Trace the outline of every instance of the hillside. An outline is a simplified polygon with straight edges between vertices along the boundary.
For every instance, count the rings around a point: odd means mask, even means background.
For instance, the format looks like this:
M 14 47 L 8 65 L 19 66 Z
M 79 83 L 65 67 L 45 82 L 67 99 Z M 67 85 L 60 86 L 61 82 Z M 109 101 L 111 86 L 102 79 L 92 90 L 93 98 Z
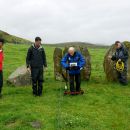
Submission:
M 44 43 L 45 47 L 47 45 L 48 46 L 57 47 L 72 46 L 70 45 L 75 46 L 80 44 L 81 46 L 93 48 L 106 48 L 110 46 L 107 46 L 99 44 L 97 45 L 98 44 L 94 44 L 86 42 L 65 42 L 61 43 Z M 15 36 L 8 33 L 0 30 L 0 38 L 3 38 L 7 44 L 8 43 L 21 44 L 29 44 L 34 43 L 26 39 Z
M 79 45 L 84 47 L 95 48 L 106 48 L 110 47 L 106 45 L 107 46 L 99 44 L 94 44 L 86 42 L 65 42 L 63 43 L 59 43 L 47 44 L 47 46 L 50 45 L 48 46 L 58 47 L 71 46 L 75 46 Z M 46 45 L 46 44 L 45 43 L 45 45 Z
M 5 42 L 19 44 L 29 44 L 33 42 L 30 41 L 19 37 L 9 34 L 6 32 L 0 30 L 0 38 L 2 38 L 6 41 Z

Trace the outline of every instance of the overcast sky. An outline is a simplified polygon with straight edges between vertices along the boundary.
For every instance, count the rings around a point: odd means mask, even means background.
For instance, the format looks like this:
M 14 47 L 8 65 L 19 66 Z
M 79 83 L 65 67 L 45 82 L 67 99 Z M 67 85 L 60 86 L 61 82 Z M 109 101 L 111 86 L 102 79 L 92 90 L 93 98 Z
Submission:
M 130 0 L 0 0 L 0 30 L 4 30 L 11 34 L 25 38 L 31 40 L 33 40 L 35 36 L 40 36 L 44 42 L 48 43 L 52 43 L 72 41 L 78 41 L 96 43 L 110 44 L 117 40 L 122 40 L 120 41 L 129 40 L 130 42 Z

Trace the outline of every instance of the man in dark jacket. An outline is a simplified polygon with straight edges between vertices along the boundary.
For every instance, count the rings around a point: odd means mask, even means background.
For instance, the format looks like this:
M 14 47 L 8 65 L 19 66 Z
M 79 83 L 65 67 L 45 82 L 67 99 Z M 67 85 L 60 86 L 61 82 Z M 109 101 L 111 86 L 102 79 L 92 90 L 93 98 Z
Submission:
M 75 91 L 74 84 L 74 79 L 76 83 L 76 92 L 80 92 L 80 88 L 81 80 L 80 71 L 83 67 L 85 64 L 85 60 L 83 56 L 79 52 L 75 51 L 75 48 L 71 47 L 70 47 L 68 51 L 68 53 L 66 53 L 64 57 L 63 57 L 61 61 L 61 65 L 67 70 L 69 71 L 70 91 L 72 95 Z
M 41 39 L 40 37 L 36 37 L 35 39 L 35 43 L 28 49 L 26 60 L 27 70 L 30 71 L 31 71 L 32 83 L 33 95 L 36 96 L 41 96 L 42 94 L 43 85 L 42 87 L 43 80 L 43 68 L 46 67 L 47 67 L 46 59 L 46 55 L 44 49 L 41 45 Z
M 112 59 L 111 60 L 118 62 L 116 61 L 121 62 L 125 63 L 124 64 L 124 70 L 122 72 L 118 71 L 117 72 L 119 82 L 123 85 L 127 85 L 127 66 L 128 56 L 128 52 L 125 46 L 124 47 L 124 43 L 123 45 L 120 41 L 116 41 L 115 43 L 116 51 L 114 54 L 114 55 L 108 57 Z

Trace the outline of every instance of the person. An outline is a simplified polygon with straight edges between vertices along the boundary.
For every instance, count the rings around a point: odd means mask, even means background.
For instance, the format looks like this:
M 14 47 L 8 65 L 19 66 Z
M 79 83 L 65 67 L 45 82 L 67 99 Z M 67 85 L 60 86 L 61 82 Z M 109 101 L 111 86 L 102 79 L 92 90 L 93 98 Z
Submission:
M 72 95 L 76 92 L 80 92 L 81 88 L 80 89 L 81 82 L 81 78 L 80 71 L 83 67 L 85 64 L 85 60 L 83 56 L 82 56 L 80 52 L 74 50 L 76 49 L 74 47 L 70 47 L 68 50 L 68 54 L 67 52 L 63 58 L 62 57 L 61 64 L 65 69 L 69 71 L 69 77 L 70 91 Z M 76 89 L 75 91 L 74 81 L 75 79 L 76 85 Z
M 44 49 L 41 44 L 41 39 L 40 37 L 36 37 L 35 39 L 35 43 L 33 44 L 32 45 L 28 50 L 26 60 L 27 70 L 30 71 L 31 71 L 32 83 L 33 95 L 36 96 L 40 96 L 42 95 L 43 85 L 42 86 L 43 82 L 43 75 L 44 67 L 47 67 L 46 56 Z
M 117 72 L 118 79 L 121 84 L 123 85 L 127 85 L 128 84 L 127 77 L 127 66 L 128 56 L 128 52 L 124 44 L 119 41 L 116 41 L 115 44 L 116 52 L 111 56 L 107 56 L 112 60 L 118 62 L 123 62 L 124 64 L 124 70 L 122 72 L 118 71 Z
M 3 80 L 3 62 L 4 58 L 3 49 L 4 39 L 1 39 L 0 37 L 0 98 L 2 98 L 2 94 Z

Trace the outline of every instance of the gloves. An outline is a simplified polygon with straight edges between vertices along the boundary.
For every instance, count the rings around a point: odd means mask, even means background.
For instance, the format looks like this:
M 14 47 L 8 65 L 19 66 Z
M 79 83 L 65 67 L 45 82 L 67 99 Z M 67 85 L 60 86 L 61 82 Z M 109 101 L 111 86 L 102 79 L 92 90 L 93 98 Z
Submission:
M 75 66 L 71 67 L 71 70 L 79 70 L 81 68 L 78 66 Z
M 70 70 L 70 67 L 66 67 L 66 70 Z
M 80 70 L 80 67 L 78 66 L 77 65 L 76 70 Z
M 121 64 L 122 62 L 121 58 L 120 60 L 119 58 L 118 63 Z
M 120 62 L 121 62 L 121 59 L 117 60 Z

